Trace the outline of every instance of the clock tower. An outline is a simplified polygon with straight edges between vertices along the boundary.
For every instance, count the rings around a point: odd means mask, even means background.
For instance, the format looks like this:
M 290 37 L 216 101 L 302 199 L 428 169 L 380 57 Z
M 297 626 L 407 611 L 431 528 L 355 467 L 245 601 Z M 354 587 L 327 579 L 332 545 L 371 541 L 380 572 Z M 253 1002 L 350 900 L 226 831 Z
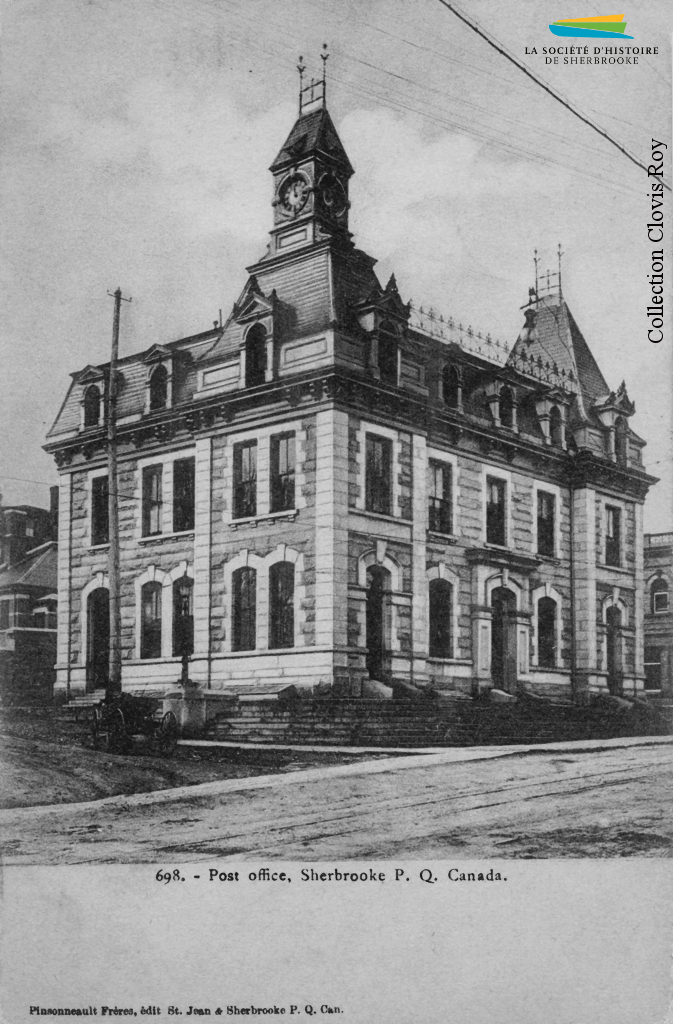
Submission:
M 274 226 L 271 232 L 270 257 L 333 238 L 347 241 L 351 238 L 348 228 L 348 182 L 354 172 L 326 107 L 326 86 L 325 67 L 328 54 L 322 53 L 323 75 L 304 84 L 304 67 L 301 56 L 298 68 L 300 76 L 299 115 L 287 139 L 270 168 L 274 178 Z

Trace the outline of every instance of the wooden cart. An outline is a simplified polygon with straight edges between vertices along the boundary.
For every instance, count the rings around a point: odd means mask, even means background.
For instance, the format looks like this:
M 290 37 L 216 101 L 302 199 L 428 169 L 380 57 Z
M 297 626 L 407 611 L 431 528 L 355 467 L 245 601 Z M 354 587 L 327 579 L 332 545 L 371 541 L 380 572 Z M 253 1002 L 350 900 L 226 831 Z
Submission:
M 94 748 L 103 752 L 123 754 L 131 751 L 134 735 L 148 738 L 149 753 L 158 756 L 171 756 L 176 748 L 179 734 L 176 716 L 171 710 L 164 713 L 160 699 L 124 694 L 101 702 L 93 710 L 91 728 Z

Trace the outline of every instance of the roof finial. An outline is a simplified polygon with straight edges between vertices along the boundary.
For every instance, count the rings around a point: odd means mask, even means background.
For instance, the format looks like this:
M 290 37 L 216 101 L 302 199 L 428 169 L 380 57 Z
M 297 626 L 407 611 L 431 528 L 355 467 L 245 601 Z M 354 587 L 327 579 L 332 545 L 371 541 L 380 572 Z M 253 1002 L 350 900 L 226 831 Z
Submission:
M 535 296 L 536 302 L 538 299 L 538 251 L 536 248 L 534 251 L 535 281 Z
M 322 50 L 320 56 L 322 63 L 322 72 L 323 94 L 323 106 L 326 106 L 326 65 L 329 58 L 328 46 L 327 43 L 323 43 Z
M 562 298 L 562 282 L 561 269 L 562 257 L 564 253 L 561 248 L 561 244 L 559 241 L 558 246 L 558 282 L 559 302 Z
M 303 60 L 303 56 L 299 55 L 299 62 L 297 68 L 299 75 L 299 113 L 301 114 L 302 103 L 303 83 L 303 76 L 306 69 Z

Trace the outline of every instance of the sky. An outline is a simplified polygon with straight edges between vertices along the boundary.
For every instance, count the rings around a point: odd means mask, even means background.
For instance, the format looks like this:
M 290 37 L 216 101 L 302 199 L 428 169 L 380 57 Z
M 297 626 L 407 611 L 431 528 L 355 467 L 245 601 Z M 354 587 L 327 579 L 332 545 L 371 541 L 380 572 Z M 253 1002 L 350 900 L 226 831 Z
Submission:
M 646 174 L 519 71 L 436 0 L 6 0 L 0 7 L 0 118 L 4 141 L 1 169 L 0 491 L 6 502 L 48 505 L 48 486 L 58 481 L 53 461 L 41 448 L 75 370 L 109 359 L 113 301 L 107 295 L 118 286 L 134 301 L 122 307 L 121 355 L 207 330 L 221 308 L 225 317 L 246 282 L 245 268 L 262 256 L 272 222 L 270 165 L 297 116 L 298 55 L 316 75 L 322 43 L 329 43 L 328 106 L 353 165 L 351 223 L 357 245 L 379 260 L 377 271 L 384 282 L 394 271 L 402 296 L 512 344 L 520 331 L 537 248 L 542 268 L 556 269 L 556 245 L 562 243 L 564 295 L 611 388 L 625 381 L 637 411 L 631 425 L 647 442 L 645 465 L 660 481 L 646 502 L 646 532 L 673 530 L 673 339 L 669 314 L 661 346 L 647 341 L 649 185 Z M 654 137 L 667 143 L 668 182 L 671 166 L 670 8 L 663 2 L 632 2 L 626 15 L 633 45 L 660 47 L 636 66 L 548 66 L 541 48 L 563 42 L 548 32 L 548 21 L 603 13 L 595 4 L 569 2 L 558 10 L 538 1 L 463 0 L 462 6 L 512 52 L 645 163 Z M 667 191 L 668 248 L 673 228 Z

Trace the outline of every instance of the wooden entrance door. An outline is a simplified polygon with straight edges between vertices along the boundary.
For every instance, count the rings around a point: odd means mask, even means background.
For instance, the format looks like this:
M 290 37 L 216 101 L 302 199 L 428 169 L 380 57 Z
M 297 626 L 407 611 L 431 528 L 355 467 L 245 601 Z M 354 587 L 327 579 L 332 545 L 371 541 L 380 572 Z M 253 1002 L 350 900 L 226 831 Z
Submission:
M 89 594 L 87 611 L 88 619 L 87 651 L 86 678 L 88 691 L 107 687 L 109 667 L 110 628 L 109 615 L 109 589 L 100 587 Z
M 491 675 L 495 687 L 511 693 L 516 692 L 517 686 L 516 618 L 516 597 L 508 588 L 500 587 L 493 590 L 491 597 L 492 617 L 491 648 Z
M 386 646 L 385 637 L 386 595 L 389 589 L 389 572 L 380 566 L 376 565 L 370 567 L 367 571 L 366 637 L 367 650 L 366 665 L 370 678 L 380 680 L 384 679 Z
M 621 611 L 616 605 L 607 609 L 606 615 L 607 633 L 606 637 L 607 647 L 607 658 L 608 686 L 610 693 L 617 696 L 621 695 L 623 686 L 622 653 L 622 618 Z

